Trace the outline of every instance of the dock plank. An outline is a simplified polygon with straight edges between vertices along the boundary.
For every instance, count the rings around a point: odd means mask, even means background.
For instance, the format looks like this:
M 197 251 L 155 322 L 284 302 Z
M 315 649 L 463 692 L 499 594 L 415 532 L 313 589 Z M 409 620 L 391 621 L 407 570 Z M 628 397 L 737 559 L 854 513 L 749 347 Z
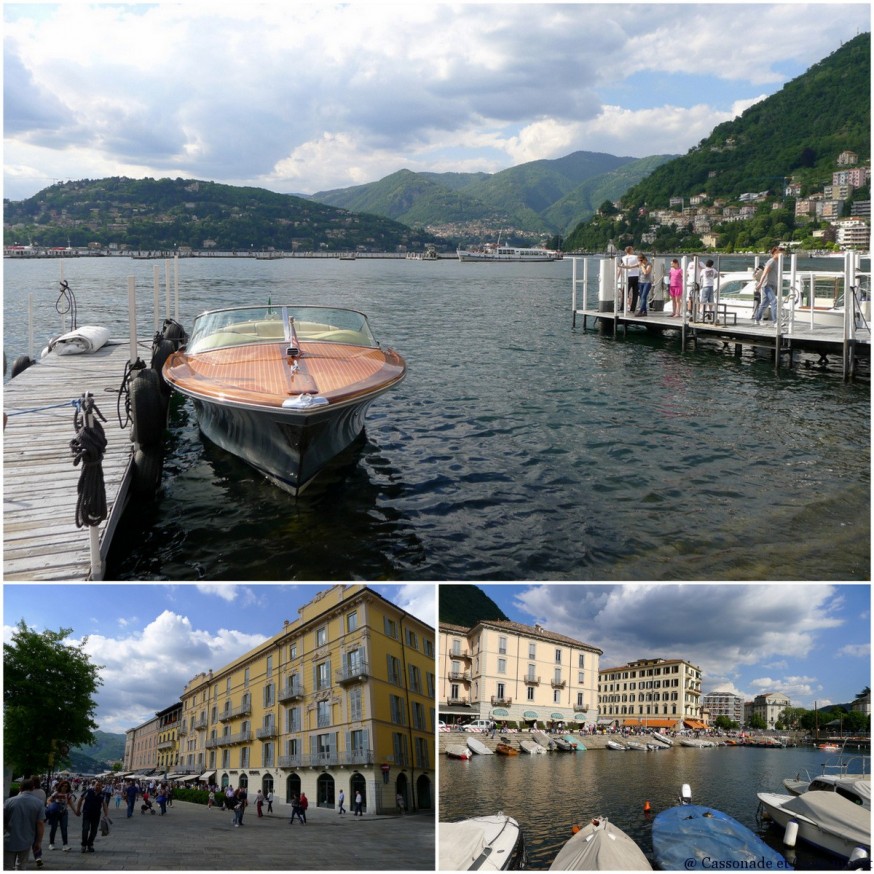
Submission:
M 120 428 L 116 411 L 116 393 L 121 384 L 129 352 L 128 343 L 108 345 L 92 355 L 58 356 L 52 353 L 5 384 L 3 403 L 9 418 L 3 437 L 3 493 L 4 581 L 83 580 L 91 578 L 89 529 L 76 527 L 76 507 L 81 466 L 74 465 L 70 442 L 74 437 L 74 401 L 90 391 L 104 417 L 107 448 L 102 464 L 109 515 L 100 525 L 101 553 L 105 560 L 111 534 L 120 515 L 130 473 L 131 448 L 130 427 Z

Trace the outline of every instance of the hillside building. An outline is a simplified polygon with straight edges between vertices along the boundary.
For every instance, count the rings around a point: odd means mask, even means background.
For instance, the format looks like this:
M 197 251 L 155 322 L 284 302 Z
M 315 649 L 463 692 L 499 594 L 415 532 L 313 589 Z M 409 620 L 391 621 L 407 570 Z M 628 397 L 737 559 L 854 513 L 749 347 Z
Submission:
M 194 677 L 183 690 L 181 719 L 176 731 L 181 743 L 178 770 L 221 785 L 246 786 L 251 796 L 259 789 L 285 801 L 304 790 L 313 804 L 333 809 L 338 791 L 344 788 L 347 800 L 361 790 L 367 812 L 383 813 L 396 810 L 396 794 L 403 796 L 409 810 L 434 808 L 435 744 L 435 630 L 363 585 L 338 585 L 324 591 L 298 610 L 299 616 L 271 638 L 229 664 Z
M 698 729 L 703 728 L 701 700 L 701 668 L 679 659 L 650 658 L 633 661 L 618 667 L 605 668 L 600 671 L 599 690 L 600 723 L 617 723 L 629 727 L 646 726 L 656 728 L 680 729 L 685 728 Z
M 594 723 L 597 717 L 597 679 L 601 650 L 584 642 L 546 630 L 539 625 L 530 626 L 505 620 L 482 620 L 471 628 L 445 624 L 440 624 L 440 712 L 442 718 L 457 721 L 480 718 L 515 722 L 521 725 L 532 725 L 536 720 L 541 727 L 551 722 Z

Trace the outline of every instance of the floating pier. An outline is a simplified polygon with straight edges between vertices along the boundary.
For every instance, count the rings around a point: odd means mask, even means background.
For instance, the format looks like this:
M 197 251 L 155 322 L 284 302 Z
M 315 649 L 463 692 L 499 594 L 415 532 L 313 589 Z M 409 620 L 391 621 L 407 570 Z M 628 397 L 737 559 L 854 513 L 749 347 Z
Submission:
M 4 387 L 4 412 L 8 417 L 3 437 L 4 475 L 3 503 L 4 581 L 99 580 L 112 537 L 125 504 L 132 473 L 132 446 L 129 426 L 120 428 L 115 404 L 128 360 L 128 341 L 105 346 L 92 354 L 58 356 L 51 353 L 10 380 Z M 70 442 L 76 435 L 74 419 L 76 401 L 89 391 L 106 420 L 103 425 L 108 443 L 102 462 L 108 517 L 96 527 L 100 546 L 100 567 L 92 567 L 91 528 L 77 526 L 78 486 L 82 468 L 74 465 Z
M 797 314 L 790 320 L 778 319 L 777 323 L 767 322 L 757 325 L 744 313 L 723 302 L 718 302 L 715 320 L 702 321 L 700 312 L 694 322 L 690 313 L 689 298 L 694 293 L 684 289 L 681 317 L 672 317 L 669 312 L 652 309 L 657 303 L 650 299 L 648 316 L 636 316 L 622 309 L 623 291 L 617 288 L 615 258 L 590 259 L 573 258 L 572 285 L 572 322 L 575 327 L 580 316 L 584 330 L 590 319 L 615 337 L 628 335 L 630 326 L 639 326 L 651 332 L 675 331 L 678 335 L 682 352 L 706 339 L 719 341 L 739 357 L 745 348 L 763 348 L 769 350 L 776 370 L 785 365 L 792 367 L 796 351 L 818 354 L 822 362 L 829 356 L 841 358 L 843 381 L 851 381 L 856 377 L 859 358 L 870 362 L 871 331 L 869 323 L 854 312 L 852 306 L 840 325 L 824 324 L 821 315 L 807 311 Z M 849 260 L 844 286 L 848 288 L 854 284 L 855 271 Z M 684 260 L 682 270 L 685 278 L 688 263 Z M 663 303 L 670 308 L 670 300 Z

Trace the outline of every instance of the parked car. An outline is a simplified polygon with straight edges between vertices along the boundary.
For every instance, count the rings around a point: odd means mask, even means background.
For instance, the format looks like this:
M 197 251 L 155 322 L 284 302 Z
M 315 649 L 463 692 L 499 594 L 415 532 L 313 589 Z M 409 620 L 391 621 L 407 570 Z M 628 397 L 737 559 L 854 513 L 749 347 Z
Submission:
M 492 720 L 486 719 L 477 719 L 463 725 L 463 728 L 468 731 L 487 731 L 491 729 L 492 724 Z

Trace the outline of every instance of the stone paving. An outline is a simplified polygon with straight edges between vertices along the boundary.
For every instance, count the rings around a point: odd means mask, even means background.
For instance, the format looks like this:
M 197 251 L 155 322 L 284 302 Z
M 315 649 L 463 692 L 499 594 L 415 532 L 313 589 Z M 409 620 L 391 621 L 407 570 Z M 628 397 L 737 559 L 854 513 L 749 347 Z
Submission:
M 69 841 L 73 850 L 62 853 L 59 842 L 53 852 L 48 849 L 48 828 L 43 842 L 43 871 L 62 870 L 122 871 L 127 870 L 325 870 L 435 870 L 435 817 L 429 814 L 354 817 L 351 812 L 341 815 L 335 810 L 309 807 L 306 824 L 288 824 L 290 807 L 274 804 L 274 813 L 259 819 L 254 805 L 247 806 L 242 827 L 233 827 L 233 813 L 177 800 L 164 816 L 139 813 L 139 805 L 129 820 L 124 807 L 109 806 L 113 827 L 108 837 L 97 836 L 94 853 L 81 854 L 81 819 L 71 815 L 69 819 Z M 27 866 L 32 872 L 37 870 L 32 857 Z M 60 842 L 60 830 L 55 839 Z

